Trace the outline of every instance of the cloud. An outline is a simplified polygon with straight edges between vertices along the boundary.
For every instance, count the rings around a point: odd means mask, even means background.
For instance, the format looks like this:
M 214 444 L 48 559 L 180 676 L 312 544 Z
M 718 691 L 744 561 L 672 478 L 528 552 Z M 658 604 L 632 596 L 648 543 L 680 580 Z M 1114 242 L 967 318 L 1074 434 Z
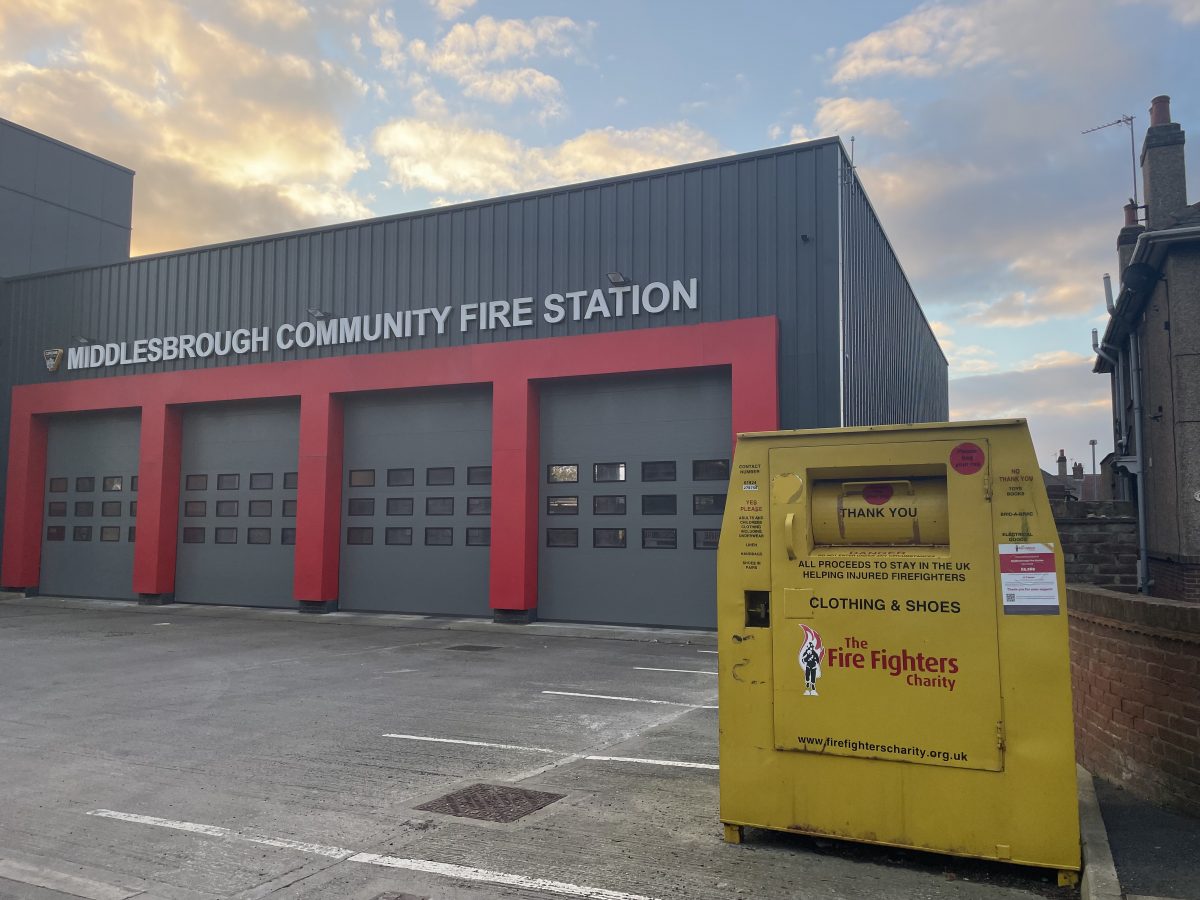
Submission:
M 876 134 L 889 137 L 899 136 L 908 130 L 908 124 L 890 101 L 879 99 L 857 99 L 849 97 L 821 98 L 814 120 L 818 134 Z
M 403 35 L 395 26 L 395 16 L 393 10 L 387 10 L 382 13 L 374 12 L 368 17 L 369 34 L 372 45 L 379 51 L 380 64 L 384 69 L 394 72 L 401 72 L 406 56 L 404 52 L 405 40 Z
M 634 172 L 715 156 L 722 152 L 714 138 L 686 123 L 626 130 L 612 128 L 594 129 L 556 145 L 542 147 L 530 146 L 497 131 L 476 129 L 463 125 L 400 118 L 375 131 L 373 149 L 387 159 L 391 179 L 406 189 L 422 189 L 449 197 L 463 199 L 504 194 Z
M 1125 2 L 1133 4 L 1142 3 L 1147 3 L 1165 8 L 1172 19 L 1184 25 L 1193 25 L 1200 24 L 1200 0 L 1125 0 Z
M 447 20 L 455 19 L 468 9 L 475 5 L 476 0 L 430 0 L 430 5 L 440 18 Z
M 0 106 L 12 119 L 136 169 L 133 252 L 149 252 L 370 214 L 365 199 L 348 186 L 351 178 L 369 164 L 363 151 L 345 138 L 340 121 L 342 111 L 353 106 L 367 88 L 357 75 L 314 52 L 316 26 L 299 13 L 269 40 L 250 42 L 217 21 L 204 19 L 178 3 L 155 0 L 112 0 L 104 5 L 75 0 L 50 5 L 30 0 L 10 0 L 0 24 L 0 58 L 21 59 L 35 46 L 58 48 L 0 70 Z
M 303 4 L 294 0 L 239 0 L 234 7 L 235 11 L 245 18 L 258 23 L 269 23 L 286 28 L 293 28 L 310 20 L 310 10 Z
M 1000 52 L 988 35 L 988 8 L 995 4 L 978 4 L 972 7 L 931 4 L 923 7 L 847 45 L 843 50 L 832 75 L 833 82 L 842 84 L 880 76 L 931 77 L 958 69 L 973 67 L 996 58 Z
M 514 62 L 524 62 L 538 56 L 569 57 L 579 53 L 580 42 L 590 34 L 591 28 L 566 17 L 537 17 L 530 20 L 498 20 L 485 15 L 472 23 L 458 23 L 432 48 L 422 41 L 413 41 L 409 51 L 432 71 L 456 80 L 467 97 L 507 105 L 519 99 L 527 99 L 539 106 L 542 119 L 554 118 L 565 113 L 562 84 L 554 77 L 529 65 L 505 65 Z
M 951 419 L 956 420 L 1027 417 L 1040 459 L 1052 461 L 1058 448 L 1067 448 L 1068 455 L 1082 460 L 1090 451 L 1087 443 L 1090 438 L 1098 438 L 1100 454 L 1112 448 L 1112 432 L 1109 378 L 1091 373 L 1092 357 L 1060 350 L 1026 359 L 1014 370 L 950 379 Z

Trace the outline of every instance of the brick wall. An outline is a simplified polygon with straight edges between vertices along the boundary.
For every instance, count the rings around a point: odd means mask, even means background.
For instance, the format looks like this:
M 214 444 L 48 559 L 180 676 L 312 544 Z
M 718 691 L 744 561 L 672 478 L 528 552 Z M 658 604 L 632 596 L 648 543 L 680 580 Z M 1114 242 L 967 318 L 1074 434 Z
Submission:
M 1136 591 L 1138 550 L 1136 518 L 1134 504 L 1120 501 L 1052 501 L 1051 506 L 1063 548 L 1067 583 L 1097 584 L 1119 590 Z
M 1195 814 L 1200 807 L 1200 605 L 1118 592 L 1088 585 L 1071 585 L 1067 589 L 1077 758 L 1087 770 L 1155 802 Z
M 1157 597 L 1168 598 L 1191 602 L 1200 602 L 1200 563 L 1186 559 L 1163 559 L 1150 555 L 1149 560 L 1149 573 L 1153 583 L 1151 593 Z

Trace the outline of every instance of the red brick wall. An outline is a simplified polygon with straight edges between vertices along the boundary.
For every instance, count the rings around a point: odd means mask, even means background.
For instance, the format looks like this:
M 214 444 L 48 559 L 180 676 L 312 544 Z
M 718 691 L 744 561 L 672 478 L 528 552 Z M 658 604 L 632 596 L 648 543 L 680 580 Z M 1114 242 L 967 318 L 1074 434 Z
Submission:
M 1194 813 L 1200 806 L 1200 605 L 1126 594 L 1087 585 L 1068 587 L 1068 600 L 1077 759 L 1087 770 L 1153 801 Z

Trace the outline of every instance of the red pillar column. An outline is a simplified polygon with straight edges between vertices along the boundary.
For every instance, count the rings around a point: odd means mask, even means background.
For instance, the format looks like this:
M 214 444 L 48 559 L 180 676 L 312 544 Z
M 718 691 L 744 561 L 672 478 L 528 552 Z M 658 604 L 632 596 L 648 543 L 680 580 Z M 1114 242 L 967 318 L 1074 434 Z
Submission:
M 343 411 L 341 399 L 331 393 L 302 393 L 300 407 L 297 508 L 294 583 L 294 596 L 301 612 L 330 612 L 337 608 L 339 584 L 342 476 L 343 460 Z
M 182 416 L 179 408 L 161 404 L 142 406 L 138 466 L 139 482 L 134 555 L 133 590 L 147 603 L 170 601 L 174 595 L 177 551 L 182 438 Z
M 530 622 L 536 617 L 538 575 L 539 532 L 538 528 L 540 453 L 539 401 L 536 384 L 522 377 L 509 377 L 494 382 L 492 401 L 492 499 L 489 602 L 497 621 Z
M 5 510 L 2 570 L 0 574 L 0 584 L 12 588 L 37 588 L 40 578 L 41 545 L 46 477 L 47 420 L 23 410 L 14 397 L 11 422 Z
M 773 319 L 771 324 L 769 346 L 746 347 L 732 362 L 731 383 L 731 415 L 734 444 L 738 433 L 778 430 L 779 424 L 779 369 L 778 322 Z

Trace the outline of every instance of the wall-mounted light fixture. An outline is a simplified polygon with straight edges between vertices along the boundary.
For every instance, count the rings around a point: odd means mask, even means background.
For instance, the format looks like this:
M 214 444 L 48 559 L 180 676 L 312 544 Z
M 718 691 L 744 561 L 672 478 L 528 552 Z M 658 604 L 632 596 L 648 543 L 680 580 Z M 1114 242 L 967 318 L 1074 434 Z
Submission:
M 74 335 L 72 338 L 72 342 L 81 345 L 88 345 L 96 342 L 87 336 L 79 335 Z
M 611 284 L 618 287 L 622 286 L 626 286 L 630 284 L 630 280 L 620 272 L 615 271 L 607 273 L 607 277 Z
M 332 317 L 332 314 L 317 308 L 308 308 L 307 311 L 309 317 L 318 320 L 323 320 Z

